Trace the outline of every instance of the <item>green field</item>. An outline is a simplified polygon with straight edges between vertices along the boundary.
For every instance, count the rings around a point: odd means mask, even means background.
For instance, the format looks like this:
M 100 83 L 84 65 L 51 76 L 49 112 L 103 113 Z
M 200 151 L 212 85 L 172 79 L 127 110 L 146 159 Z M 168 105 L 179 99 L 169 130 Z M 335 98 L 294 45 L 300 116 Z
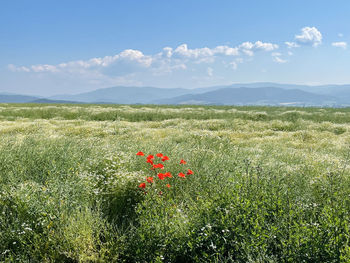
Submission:
M 0 262 L 350 262 L 350 109 L 271 107 L 240 107 L 88 105 L 1 104 L 0 112 Z M 172 173 L 174 178 L 156 179 L 144 189 L 137 187 L 154 173 L 145 161 L 145 157 L 135 156 L 138 151 L 150 154 L 162 153 L 170 158 L 164 170 Z M 177 174 L 188 169 L 194 170 L 194 174 L 181 179 Z M 181 159 L 187 160 L 186 166 L 178 164 Z

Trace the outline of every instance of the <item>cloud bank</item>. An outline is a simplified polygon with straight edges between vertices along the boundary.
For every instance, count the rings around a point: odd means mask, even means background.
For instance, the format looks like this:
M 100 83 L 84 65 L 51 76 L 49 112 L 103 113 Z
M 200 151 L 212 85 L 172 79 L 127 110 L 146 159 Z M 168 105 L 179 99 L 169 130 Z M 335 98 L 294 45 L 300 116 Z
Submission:
M 182 44 L 175 48 L 166 47 L 159 53 L 152 55 L 144 55 L 140 50 L 127 49 L 115 55 L 98 58 L 92 58 L 88 60 L 83 60 L 66 62 L 55 65 L 42 64 L 27 66 L 21 66 L 9 65 L 10 71 L 23 72 L 46 72 L 57 73 L 61 72 L 68 73 L 85 73 L 88 71 L 98 71 L 104 74 L 109 71 L 104 69 L 114 68 L 113 72 L 117 74 L 118 68 L 124 72 L 126 67 L 132 72 L 138 71 L 144 69 L 153 69 L 159 71 L 169 72 L 170 70 L 183 69 L 187 68 L 186 64 L 191 63 L 212 63 L 216 60 L 231 57 L 252 56 L 258 51 L 269 52 L 279 48 L 278 44 L 268 43 L 258 41 L 254 43 L 250 42 L 245 42 L 236 47 L 231 47 L 226 45 L 218 46 L 211 48 L 206 47 L 193 49 L 189 48 L 187 44 Z
M 253 63 L 260 64 L 259 67 L 265 68 L 266 63 L 286 64 L 295 57 L 292 50 L 306 46 L 316 47 L 322 44 L 322 33 L 315 27 L 306 27 L 301 28 L 300 33 L 295 35 L 291 40 L 282 42 L 282 47 L 278 44 L 259 40 L 254 42 L 246 41 L 233 46 L 227 45 L 220 45 L 212 47 L 191 47 L 185 43 L 172 47 L 167 46 L 152 54 L 145 54 L 141 50 L 127 49 L 115 54 L 102 57 L 96 57 L 85 60 L 68 61 L 56 64 L 16 65 L 7 65 L 10 71 L 27 76 L 33 81 L 41 81 L 42 85 L 51 86 L 49 85 L 64 86 L 67 91 L 70 86 L 95 88 L 106 87 L 116 85 L 161 85 L 171 87 L 178 86 L 199 86 L 223 83 L 227 77 L 239 74 L 239 70 L 246 63 Z M 347 42 L 333 42 L 331 46 L 347 49 Z

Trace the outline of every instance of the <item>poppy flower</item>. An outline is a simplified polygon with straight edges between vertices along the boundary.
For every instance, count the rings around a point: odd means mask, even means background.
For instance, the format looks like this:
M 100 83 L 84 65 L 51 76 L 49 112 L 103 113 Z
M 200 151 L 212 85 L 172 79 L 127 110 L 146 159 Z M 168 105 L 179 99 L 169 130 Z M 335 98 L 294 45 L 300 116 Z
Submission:
M 145 183 L 141 183 L 139 186 L 140 189 L 141 187 L 143 190 L 146 186 L 146 184 Z
M 177 175 L 182 178 L 186 178 L 184 173 L 181 172 Z
M 146 162 L 151 164 L 152 165 L 153 165 L 153 161 L 151 159 L 147 159 Z
M 160 163 L 158 164 L 153 164 L 153 168 L 157 168 L 164 169 L 164 165 Z
M 147 177 L 147 182 L 149 183 L 153 183 L 153 177 Z
M 162 173 L 158 173 L 158 175 L 157 175 L 160 180 L 164 180 L 166 176 Z
M 185 160 L 181 159 L 180 164 L 186 164 L 187 162 Z
M 163 156 L 161 160 L 164 162 L 165 161 L 169 160 L 169 157 L 167 156 Z
M 156 156 L 160 158 L 164 157 L 163 156 L 163 154 L 161 153 L 157 153 Z
M 153 155 L 148 155 L 147 158 L 147 160 L 151 160 L 155 158 L 154 157 Z
M 145 154 L 143 152 L 139 151 L 139 152 L 135 154 L 139 156 L 144 156 Z
M 170 188 L 172 186 L 170 184 L 166 184 L 166 187 Z
M 187 175 L 193 175 L 194 173 L 192 170 L 188 169 Z
M 172 174 L 169 172 L 167 172 L 163 175 L 165 175 L 165 177 L 172 178 Z

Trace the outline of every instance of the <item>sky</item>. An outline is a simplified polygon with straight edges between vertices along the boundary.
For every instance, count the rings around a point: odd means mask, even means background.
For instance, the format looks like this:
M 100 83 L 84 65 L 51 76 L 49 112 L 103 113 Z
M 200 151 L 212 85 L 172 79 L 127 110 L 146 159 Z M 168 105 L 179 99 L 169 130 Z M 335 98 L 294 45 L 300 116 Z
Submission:
M 62 0 L 58 1 L 44 0 L 1 0 L 0 5 L 0 92 L 5 92 L 47 96 L 58 94 L 74 94 L 114 86 L 150 86 L 164 88 L 192 88 L 253 82 L 271 82 L 314 85 L 333 84 L 350 84 L 350 1 L 346 0 L 322 1 L 306 0 L 250 0 L 137 0 L 120 1 L 116 0 Z

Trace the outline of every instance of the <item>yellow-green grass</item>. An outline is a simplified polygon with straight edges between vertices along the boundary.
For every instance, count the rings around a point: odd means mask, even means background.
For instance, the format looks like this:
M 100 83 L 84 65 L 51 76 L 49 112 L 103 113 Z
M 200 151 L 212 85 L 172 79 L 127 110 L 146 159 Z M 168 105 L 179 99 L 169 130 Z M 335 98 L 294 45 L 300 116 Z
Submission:
M 230 107 L 126 105 L 67 105 L 1 104 L 0 112 L 0 261 L 41 262 L 344 262 L 350 261 L 350 163 L 350 109 L 294 108 L 284 107 Z M 146 186 L 147 195 L 137 186 L 153 173 L 142 158 L 135 155 L 139 150 L 151 155 L 160 152 L 170 157 L 166 169 L 175 175 L 184 169 L 191 168 L 195 174 L 183 179 L 175 177 Z M 189 163 L 184 167 L 177 164 L 181 158 Z M 171 184 L 171 189 L 166 188 L 165 183 Z

